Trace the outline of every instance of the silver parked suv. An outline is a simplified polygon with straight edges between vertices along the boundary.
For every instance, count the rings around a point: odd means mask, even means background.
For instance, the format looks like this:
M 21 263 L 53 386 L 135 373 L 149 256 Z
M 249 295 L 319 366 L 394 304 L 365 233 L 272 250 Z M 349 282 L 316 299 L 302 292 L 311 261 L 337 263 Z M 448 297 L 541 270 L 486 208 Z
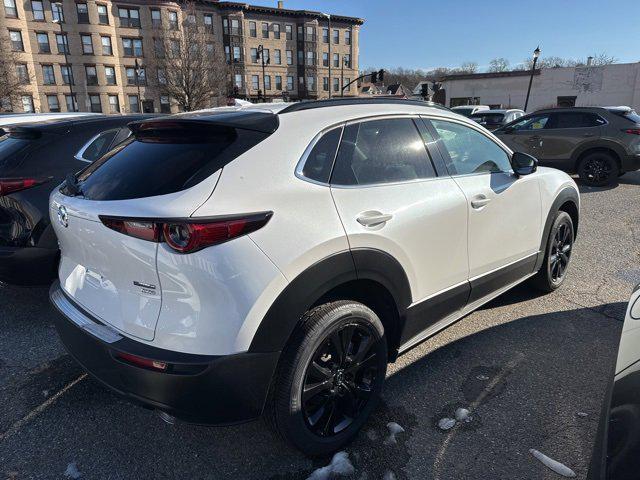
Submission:
M 536 157 L 542 165 L 549 166 L 578 174 L 584 183 L 591 186 L 603 186 L 613 183 L 617 177 L 627 172 L 640 169 L 640 115 L 628 107 L 573 107 L 541 110 L 523 117 L 494 131 L 495 134 L 513 150 L 530 154 Z

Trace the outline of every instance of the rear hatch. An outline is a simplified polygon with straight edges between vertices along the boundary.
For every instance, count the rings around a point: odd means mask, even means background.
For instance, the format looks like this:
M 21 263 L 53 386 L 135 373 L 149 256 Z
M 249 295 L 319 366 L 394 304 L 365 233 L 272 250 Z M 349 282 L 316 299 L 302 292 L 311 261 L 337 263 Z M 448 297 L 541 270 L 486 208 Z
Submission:
M 153 340 L 162 302 L 162 292 L 156 262 L 160 237 L 152 227 L 163 219 L 189 218 L 212 194 L 223 167 L 267 137 L 268 133 L 212 122 L 184 118 L 179 120 L 161 119 L 133 125 L 134 136 L 55 190 L 50 200 L 50 214 L 61 249 L 59 276 L 61 287 L 79 305 L 102 321 L 129 335 L 148 341 Z M 127 231 L 113 226 L 119 222 L 127 224 Z

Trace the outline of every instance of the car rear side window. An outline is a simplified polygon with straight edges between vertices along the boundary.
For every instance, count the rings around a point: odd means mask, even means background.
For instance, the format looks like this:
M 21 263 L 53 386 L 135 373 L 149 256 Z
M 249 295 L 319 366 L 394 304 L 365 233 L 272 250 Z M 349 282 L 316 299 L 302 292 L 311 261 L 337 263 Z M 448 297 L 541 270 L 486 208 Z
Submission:
M 409 118 L 397 118 L 368 121 L 349 125 L 345 127 L 331 180 L 332 185 L 365 185 L 401 182 L 435 177 L 436 175 L 427 152 L 424 142 L 413 120 Z
M 443 154 L 450 174 L 455 175 L 507 172 L 511 171 L 510 159 L 506 151 L 493 141 L 481 133 L 469 127 L 456 123 L 438 120 L 431 120 L 444 146 Z
M 202 181 L 270 135 L 266 133 L 223 126 L 219 127 L 206 126 L 206 131 L 188 131 L 148 138 L 131 137 L 113 149 L 100 159 L 89 166 L 79 174 L 78 179 L 82 193 L 85 198 L 93 200 L 120 200 L 149 197 L 174 193 L 191 187 Z
M 328 183 L 329 181 L 338 146 L 342 132 L 342 127 L 327 131 L 315 144 L 305 160 L 301 174 L 308 179 L 323 183 Z
M 595 127 L 605 125 L 606 121 L 596 114 L 587 112 L 564 112 L 562 113 L 556 113 L 552 114 L 549 124 L 545 127 L 548 129 L 573 128 L 578 128 Z
M 108 130 L 99 134 L 93 138 L 80 150 L 76 156 L 80 160 L 88 162 L 93 162 L 103 156 L 109 149 L 119 129 L 111 129 L 113 130 Z

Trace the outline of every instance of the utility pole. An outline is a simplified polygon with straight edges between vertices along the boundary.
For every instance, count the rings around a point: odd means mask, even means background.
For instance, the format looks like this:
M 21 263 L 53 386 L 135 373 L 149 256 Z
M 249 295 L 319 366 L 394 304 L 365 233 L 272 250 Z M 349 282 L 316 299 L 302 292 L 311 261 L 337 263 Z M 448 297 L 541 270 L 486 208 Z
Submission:
M 328 55 L 329 59 L 328 66 L 329 86 L 329 90 L 328 97 L 332 99 L 332 89 L 333 84 L 331 75 L 332 73 L 332 56 L 331 52 L 332 52 L 331 46 L 332 42 L 332 31 L 331 16 L 330 14 L 322 13 L 323 16 L 327 18 L 328 22 Z
M 525 113 L 526 113 L 528 105 L 531 90 L 533 78 L 538 58 L 540 55 L 541 51 L 538 46 L 534 51 L 533 54 L 533 60 L 531 72 L 529 82 L 524 109 Z
M 69 45 L 67 36 L 65 31 L 64 31 L 61 19 L 63 18 L 63 7 L 61 2 L 54 2 L 58 15 L 58 19 L 54 19 L 52 23 L 58 23 L 60 27 L 60 33 L 63 39 L 64 51 L 63 50 L 64 55 L 65 63 L 67 67 L 68 76 L 69 80 L 69 91 L 70 93 L 73 111 L 77 111 L 78 109 L 76 100 L 73 91 L 73 83 L 74 81 L 73 68 L 68 59 L 68 53 Z

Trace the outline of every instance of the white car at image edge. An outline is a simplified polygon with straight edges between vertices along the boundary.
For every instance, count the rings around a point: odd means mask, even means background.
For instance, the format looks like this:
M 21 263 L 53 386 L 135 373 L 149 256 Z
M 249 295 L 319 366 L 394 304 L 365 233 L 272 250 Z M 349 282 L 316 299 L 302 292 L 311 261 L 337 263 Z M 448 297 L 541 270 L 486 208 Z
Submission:
M 216 425 L 244 422 L 262 416 L 293 445 L 311 456 L 338 450 L 356 435 L 379 400 L 388 362 L 527 278 L 542 291 L 553 291 L 564 282 L 579 221 L 579 192 L 572 178 L 557 170 L 537 167 L 535 158 L 514 152 L 476 123 L 425 102 L 387 99 L 338 99 L 294 104 L 257 105 L 216 112 L 166 117 L 131 124 L 132 137 L 56 189 L 50 197 L 50 212 L 61 249 L 59 280 L 51 289 L 51 300 L 61 313 L 55 323 L 68 352 L 98 380 L 134 401 L 186 422 Z

